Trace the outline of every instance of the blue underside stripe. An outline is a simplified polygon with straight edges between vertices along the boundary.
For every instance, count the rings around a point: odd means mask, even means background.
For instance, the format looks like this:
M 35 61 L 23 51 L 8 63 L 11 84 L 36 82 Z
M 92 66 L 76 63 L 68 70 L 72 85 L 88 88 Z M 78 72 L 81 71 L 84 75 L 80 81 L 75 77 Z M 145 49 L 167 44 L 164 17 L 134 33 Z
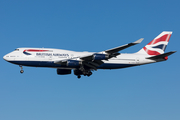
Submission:
M 49 61 L 9 61 L 9 62 L 14 64 L 26 66 L 39 67 L 52 67 L 56 68 L 58 67 L 62 67 L 61 65 L 57 64 L 56 64 L 52 61 L 53 62 Z M 100 69 L 112 69 L 123 68 L 135 66 L 137 65 L 133 64 L 114 64 L 106 63 L 101 65 L 97 68 Z M 71 66 L 70 68 L 72 68 Z

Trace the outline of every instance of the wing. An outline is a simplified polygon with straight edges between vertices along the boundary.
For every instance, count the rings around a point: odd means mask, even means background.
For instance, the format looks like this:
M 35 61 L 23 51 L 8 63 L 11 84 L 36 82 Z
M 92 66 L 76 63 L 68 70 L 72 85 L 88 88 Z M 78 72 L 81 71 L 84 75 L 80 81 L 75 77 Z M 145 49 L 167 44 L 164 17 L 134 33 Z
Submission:
M 82 57 L 79 58 L 83 60 L 87 60 L 90 61 L 88 60 L 92 61 L 96 55 L 97 58 L 98 54 L 100 58 L 100 54 L 102 59 L 105 54 L 105 58 L 104 60 L 106 60 L 110 58 L 115 57 L 121 53 L 117 53 L 120 51 L 127 48 L 140 43 L 142 42 L 144 38 L 142 38 L 132 43 L 127 44 L 114 48 L 106 50 L 101 52 L 86 56 Z M 103 52 L 104 54 L 102 54 Z
M 63 66 L 69 66 L 69 64 L 72 64 L 76 66 L 77 65 L 78 67 L 78 65 L 82 66 L 86 66 L 87 69 L 92 69 L 97 70 L 97 67 L 104 63 L 102 60 L 94 60 L 93 58 L 95 54 L 91 54 L 93 55 L 82 56 L 70 59 L 58 60 L 54 61 L 55 64 L 59 64 Z
M 111 54 L 116 53 L 122 50 L 132 46 L 138 44 L 142 42 L 144 38 L 142 38 L 132 43 L 127 44 L 114 48 L 107 50 L 105 50 L 106 53 Z
M 79 64 L 82 66 L 86 66 L 86 68 L 91 69 L 92 69 L 96 70 L 98 66 L 99 66 L 104 63 L 103 60 L 107 60 L 113 57 L 117 57 L 116 56 L 121 54 L 119 53 L 118 52 L 120 51 L 134 45 L 138 44 L 142 42 L 143 38 L 140 39 L 132 43 L 127 44 L 114 48 L 110 49 L 97 53 L 93 53 L 89 55 L 83 56 L 78 57 L 76 58 L 61 60 L 54 61 L 54 63 L 64 65 L 66 65 L 71 62 L 75 62 L 73 63 L 76 64 L 78 63 L 76 62 L 80 62 L 78 64 Z

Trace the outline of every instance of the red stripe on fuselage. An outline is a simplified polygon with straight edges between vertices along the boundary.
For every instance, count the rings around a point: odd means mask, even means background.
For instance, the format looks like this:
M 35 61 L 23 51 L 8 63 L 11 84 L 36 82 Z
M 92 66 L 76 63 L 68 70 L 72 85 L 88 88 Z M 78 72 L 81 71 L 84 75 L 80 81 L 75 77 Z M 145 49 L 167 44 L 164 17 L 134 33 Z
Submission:
M 32 52 L 45 52 L 50 50 L 43 50 L 31 49 L 27 49 L 29 50 L 25 50 L 22 52 L 27 52 L 25 51 Z

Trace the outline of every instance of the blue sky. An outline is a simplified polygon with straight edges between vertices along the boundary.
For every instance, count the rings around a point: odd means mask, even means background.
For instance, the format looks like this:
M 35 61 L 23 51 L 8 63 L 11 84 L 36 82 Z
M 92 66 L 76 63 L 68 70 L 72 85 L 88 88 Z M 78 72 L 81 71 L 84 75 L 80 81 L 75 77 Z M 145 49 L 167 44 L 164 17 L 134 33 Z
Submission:
M 93 0 L 89 1 L 81 0 L 70 0 L 66 1 L 58 0 L 28 0 L 24 1 L 20 0 L 0 0 L 0 39 L 1 43 L 0 52 L 1 59 L 0 60 L 1 65 L 0 80 L 0 120 L 80 120 L 164 120 L 179 120 L 180 106 L 180 82 L 179 75 L 180 71 L 179 66 L 180 66 L 179 59 L 180 18 L 179 14 L 180 10 L 180 2 L 177 0 L 148 0 L 144 1 L 140 0 L 132 1 L 134 0 L 127 1 L 113 0 L 109 1 L 105 0 Z M 42 68 L 24 67 L 25 73 L 21 75 L 19 66 L 11 64 L 3 60 L 3 56 L 8 53 L 19 47 L 41 47 L 65 49 L 77 51 L 90 51 L 95 52 L 101 51 L 122 45 L 136 40 L 140 38 L 145 38 L 142 43 L 122 51 L 122 53 L 132 53 L 138 51 L 164 30 L 173 31 L 173 33 L 166 51 L 179 51 L 170 57 L 168 61 L 164 62 L 135 67 L 116 70 L 100 70 L 96 72 L 90 77 L 82 77 L 79 81 L 74 75 L 60 76 L 56 74 L 56 69 Z

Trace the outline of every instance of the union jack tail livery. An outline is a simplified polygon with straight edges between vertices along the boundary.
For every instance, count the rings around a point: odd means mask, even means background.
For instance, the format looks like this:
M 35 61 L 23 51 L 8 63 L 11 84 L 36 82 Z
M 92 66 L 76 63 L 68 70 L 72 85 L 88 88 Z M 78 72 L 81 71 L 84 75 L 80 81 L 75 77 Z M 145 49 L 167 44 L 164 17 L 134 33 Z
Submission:
M 164 31 L 160 34 L 149 43 L 138 52 L 139 53 L 146 54 L 152 56 L 163 54 L 164 54 L 164 52 L 171 36 L 172 32 L 168 31 Z

